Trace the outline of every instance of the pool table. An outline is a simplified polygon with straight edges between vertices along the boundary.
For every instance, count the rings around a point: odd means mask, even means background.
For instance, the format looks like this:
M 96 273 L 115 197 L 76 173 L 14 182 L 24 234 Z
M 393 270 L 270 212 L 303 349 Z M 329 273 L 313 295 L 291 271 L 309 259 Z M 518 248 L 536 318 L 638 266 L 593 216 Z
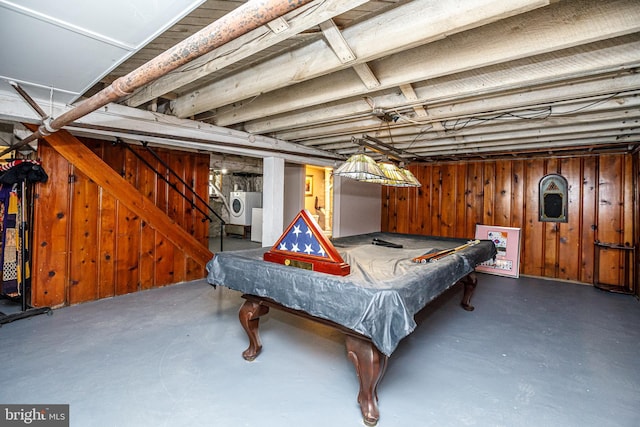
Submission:
M 344 333 L 347 355 L 354 365 L 360 385 L 358 400 L 365 425 L 375 425 L 378 421 L 377 386 L 383 375 L 389 358 L 402 339 L 410 334 L 416 327 L 414 316 L 431 301 L 458 282 L 463 282 L 464 290 L 461 305 L 465 310 L 473 310 L 471 298 L 477 283 L 474 270 L 475 266 L 494 257 L 497 251 L 492 241 L 484 240 L 432 262 L 416 263 L 411 260 L 424 254 L 462 246 L 467 240 L 389 233 L 370 233 L 331 240 L 334 246 L 351 269 L 349 275 L 341 276 L 321 273 L 265 261 L 261 258 L 268 248 L 218 253 L 209 263 L 207 281 L 214 286 L 219 285 L 242 292 L 245 300 L 239 311 L 240 322 L 249 337 L 249 346 L 242 354 L 247 361 L 255 360 L 262 348 L 258 330 L 260 317 L 268 313 L 271 307 L 320 322 L 335 328 Z M 393 244 L 387 246 L 378 242 Z

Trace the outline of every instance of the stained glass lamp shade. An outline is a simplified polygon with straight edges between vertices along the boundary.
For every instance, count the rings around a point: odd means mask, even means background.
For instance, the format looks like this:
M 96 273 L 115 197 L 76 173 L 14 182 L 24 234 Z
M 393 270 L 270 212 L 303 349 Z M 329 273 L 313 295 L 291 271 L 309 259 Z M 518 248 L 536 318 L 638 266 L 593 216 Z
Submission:
M 352 156 L 342 165 L 334 171 L 333 175 L 338 176 L 345 177 L 357 180 L 364 181 L 378 179 L 385 179 L 385 174 L 374 160 L 370 157 L 363 153 L 357 153 Z

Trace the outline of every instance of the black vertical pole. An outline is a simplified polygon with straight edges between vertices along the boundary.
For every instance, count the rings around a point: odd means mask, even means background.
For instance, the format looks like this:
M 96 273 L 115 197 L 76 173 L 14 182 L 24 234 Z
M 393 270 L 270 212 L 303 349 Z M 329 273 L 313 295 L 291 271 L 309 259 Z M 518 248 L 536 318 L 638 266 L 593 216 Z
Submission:
M 27 202 L 25 178 L 21 181 L 20 208 L 20 221 L 19 228 L 20 250 L 20 283 L 22 306 L 22 311 L 27 311 L 27 304 L 26 275 L 26 247 L 25 249 L 26 241 L 26 231 L 25 233 L 26 226 L 25 203 Z

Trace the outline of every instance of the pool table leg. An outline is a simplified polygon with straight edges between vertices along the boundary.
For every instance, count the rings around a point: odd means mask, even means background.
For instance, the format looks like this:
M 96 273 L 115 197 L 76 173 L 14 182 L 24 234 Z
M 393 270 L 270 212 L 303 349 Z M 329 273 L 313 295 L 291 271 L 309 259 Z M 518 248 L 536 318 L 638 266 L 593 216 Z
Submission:
M 477 277 L 475 272 L 472 272 L 460 280 L 464 286 L 464 292 L 462 300 L 461 305 L 465 310 L 470 311 L 474 311 L 474 306 L 470 302 L 472 296 L 474 292 L 477 285 Z
M 269 312 L 269 307 L 256 302 L 247 300 L 242 305 L 239 312 L 239 319 L 241 324 L 248 336 L 250 342 L 249 346 L 242 354 L 243 358 L 248 361 L 253 361 L 259 354 L 262 348 L 258 330 L 259 326 L 259 318 Z
M 346 343 L 347 355 L 354 365 L 359 380 L 360 386 L 358 397 L 358 402 L 360 406 L 363 417 L 364 423 L 369 426 L 375 426 L 379 418 L 379 412 L 377 404 L 377 386 L 379 382 L 384 374 L 386 368 L 388 357 L 379 351 L 371 341 L 347 334 L 346 336 Z

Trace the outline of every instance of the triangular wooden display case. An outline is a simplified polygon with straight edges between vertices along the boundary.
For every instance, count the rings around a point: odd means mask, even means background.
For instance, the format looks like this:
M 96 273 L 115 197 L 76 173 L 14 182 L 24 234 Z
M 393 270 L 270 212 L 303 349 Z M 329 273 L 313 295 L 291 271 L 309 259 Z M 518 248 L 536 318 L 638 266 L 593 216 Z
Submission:
M 308 211 L 304 208 L 294 219 L 271 249 L 262 255 L 264 260 L 289 266 L 330 274 L 344 276 L 350 274 L 350 266 L 345 262 Z

